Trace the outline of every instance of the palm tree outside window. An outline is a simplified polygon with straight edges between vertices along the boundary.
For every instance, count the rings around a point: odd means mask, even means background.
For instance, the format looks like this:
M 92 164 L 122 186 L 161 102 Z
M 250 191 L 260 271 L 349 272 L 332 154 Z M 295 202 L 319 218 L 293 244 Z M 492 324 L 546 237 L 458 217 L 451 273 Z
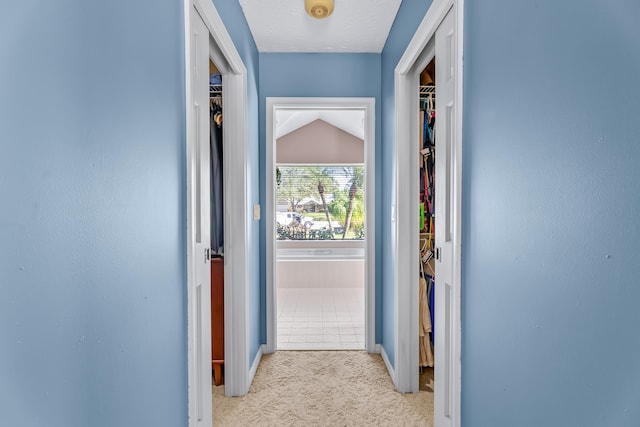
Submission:
M 276 171 L 276 223 L 278 240 L 301 240 L 305 239 L 316 240 L 364 240 L 364 209 L 365 205 L 364 165 L 331 165 L 305 166 L 297 165 L 278 165 Z

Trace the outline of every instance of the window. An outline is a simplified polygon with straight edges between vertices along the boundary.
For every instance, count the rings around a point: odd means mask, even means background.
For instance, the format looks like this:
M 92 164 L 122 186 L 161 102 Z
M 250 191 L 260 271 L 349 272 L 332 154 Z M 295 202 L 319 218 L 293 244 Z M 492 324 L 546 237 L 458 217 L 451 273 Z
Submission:
M 299 165 L 278 165 L 276 169 L 276 231 L 278 240 L 364 240 L 364 226 L 365 210 L 364 165 L 321 165 L 317 166 Z

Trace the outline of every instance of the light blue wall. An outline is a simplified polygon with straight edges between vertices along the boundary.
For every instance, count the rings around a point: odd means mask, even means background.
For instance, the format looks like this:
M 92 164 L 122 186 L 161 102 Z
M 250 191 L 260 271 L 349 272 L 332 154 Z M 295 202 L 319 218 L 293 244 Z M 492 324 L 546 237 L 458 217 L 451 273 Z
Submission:
M 381 299 L 382 345 L 393 367 L 395 362 L 394 275 L 393 265 L 395 244 L 394 243 L 395 234 L 391 220 L 391 208 L 394 198 L 394 164 L 395 160 L 394 147 L 394 70 L 430 5 L 431 1 L 409 2 L 403 1 L 399 10 L 382 53 L 382 148 L 378 160 L 380 164 L 378 171 L 381 171 L 381 191 L 382 195 L 379 222 L 381 226 L 382 261 L 378 280 L 381 284 Z
M 265 207 L 265 147 L 266 97 L 374 97 L 376 104 L 376 152 L 380 152 L 381 135 L 380 130 L 381 115 L 380 110 L 381 63 L 379 54 L 310 54 L 298 53 L 290 54 L 260 53 L 260 80 L 259 84 L 260 100 L 260 134 L 261 194 L 261 204 Z M 376 279 L 380 274 L 380 240 L 376 246 Z M 376 318 L 376 343 L 381 341 L 381 316 Z M 264 292 L 266 288 L 265 275 L 262 276 L 262 306 L 264 311 L 266 298 Z M 379 174 L 377 174 L 376 185 L 376 199 L 380 199 L 380 185 Z M 261 226 L 261 247 L 265 245 L 265 227 Z M 380 282 L 376 281 L 376 295 L 380 295 Z M 380 299 L 376 298 L 376 311 L 380 313 Z M 263 326 L 263 341 L 266 341 L 266 320 Z M 376 223 L 376 233 L 380 234 L 380 228 Z M 262 263 L 262 272 L 266 271 L 263 258 Z M 375 214 L 379 216 L 379 211 Z
M 3 4 L 0 19 L 0 294 L 0 426 L 182 426 L 187 421 L 186 249 L 185 148 L 182 1 L 152 0 L 92 2 L 68 0 L 49 2 L 26 0 Z
M 174 0 L 92 3 L 62 0 L 50 4 L 26 0 L 3 6 L 0 26 L 0 214 L 0 424 L 27 426 L 175 426 L 186 425 L 187 407 L 185 223 L 184 116 L 182 3 Z M 545 1 L 528 4 L 491 0 L 467 3 L 465 13 L 463 283 L 463 426 L 594 425 L 634 426 L 639 425 L 640 337 L 637 333 L 640 265 L 639 135 L 635 123 L 640 111 L 639 5 L 631 1 L 563 3 Z M 423 18 L 406 10 L 418 6 L 404 1 L 383 55 L 261 54 L 258 60 L 234 5 L 215 1 L 249 70 L 250 118 L 257 109 L 261 128 L 250 127 L 250 204 L 264 191 L 264 102 L 266 96 L 375 96 L 377 106 L 378 194 L 383 241 L 377 251 L 378 303 L 377 337 L 387 348 L 387 282 L 392 277 L 384 248 L 390 237 L 388 186 L 393 112 L 390 74 L 411 32 L 397 32 Z M 259 283 L 262 300 L 251 299 L 252 312 L 263 311 L 249 323 L 252 354 L 257 350 L 258 327 L 264 340 L 264 281 Z M 258 271 L 251 260 L 250 287 L 256 289 Z M 327 81 L 325 86 L 308 84 L 306 79 Z M 249 239 L 257 239 L 254 222 Z
M 248 129 L 248 156 L 247 174 L 248 184 L 247 205 L 249 209 L 248 215 L 252 215 L 252 206 L 259 203 L 260 191 L 258 117 L 258 77 L 259 63 L 258 52 L 240 5 L 237 1 L 219 0 L 214 0 L 216 9 L 220 15 L 247 70 L 248 109 L 247 113 Z M 261 293 L 260 284 L 260 258 L 264 252 L 261 248 L 259 239 L 260 221 L 252 221 L 248 233 L 248 261 L 249 268 L 247 296 L 248 300 L 248 317 L 249 363 L 253 362 L 262 342 L 261 335 L 263 318 L 260 297 Z
M 640 3 L 628 0 L 566 2 L 544 1 L 531 2 L 489 1 L 466 1 L 465 28 L 463 218 L 463 291 L 462 416 L 464 426 L 640 426 L 640 334 L 637 329 L 640 322 L 640 166 L 640 140 L 638 124 L 640 113 Z

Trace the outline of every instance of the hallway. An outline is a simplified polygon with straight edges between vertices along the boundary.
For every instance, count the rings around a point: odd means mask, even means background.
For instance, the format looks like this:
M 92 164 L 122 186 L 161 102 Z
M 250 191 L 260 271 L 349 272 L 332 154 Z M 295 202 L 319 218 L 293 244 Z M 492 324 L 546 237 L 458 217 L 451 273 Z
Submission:
M 404 394 L 396 392 L 380 356 L 362 351 L 281 351 L 263 357 L 248 395 L 242 397 L 224 398 L 224 386 L 213 387 L 213 413 L 215 426 L 243 426 L 247 425 L 274 426 L 334 426 L 338 425 L 359 426 L 380 425 L 433 426 L 433 393 L 424 391 L 414 394 Z

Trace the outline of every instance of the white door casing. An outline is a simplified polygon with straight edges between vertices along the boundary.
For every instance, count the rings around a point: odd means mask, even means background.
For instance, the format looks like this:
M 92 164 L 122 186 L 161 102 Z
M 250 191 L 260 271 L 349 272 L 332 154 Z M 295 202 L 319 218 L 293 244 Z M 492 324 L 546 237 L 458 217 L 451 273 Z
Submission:
M 418 222 L 419 201 L 417 184 L 419 175 L 418 148 L 418 95 L 419 75 L 430 59 L 436 56 L 436 145 L 436 231 L 436 247 L 440 247 L 440 261 L 436 262 L 435 329 L 435 426 L 460 426 L 461 356 L 461 217 L 462 134 L 463 0 L 434 0 L 427 13 L 395 69 L 395 122 L 394 204 L 392 211 L 398 214 L 392 218 L 395 235 L 396 254 L 394 262 L 395 367 L 388 365 L 398 392 L 418 392 L 418 312 L 417 308 L 419 271 Z M 447 287 L 440 286 L 443 280 L 447 282 Z M 448 228 L 448 233 L 442 232 L 441 227 Z M 447 180 L 440 177 L 444 173 L 448 175 Z M 443 76 L 450 75 L 445 84 Z
M 198 12 L 191 7 L 191 30 L 190 34 L 192 63 L 189 70 L 191 79 L 190 95 L 191 131 L 187 147 L 188 176 L 187 181 L 188 191 L 187 195 L 188 225 L 188 247 L 191 252 L 189 258 L 192 276 L 188 284 L 189 315 L 188 320 L 190 356 L 189 373 L 195 381 L 190 386 L 196 388 L 194 407 L 194 413 L 190 415 L 191 426 L 209 426 L 212 418 L 211 397 L 211 363 L 210 272 L 209 256 L 210 240 L 210 197 L 209 92 L 208 88 L 209 80 L 209 33 Z
M 206 356 L 198 357 L 196 349 L 211 345 L 196 340 L 204 333 L 210 342 L 210 333 L 203 330 L 210 322 L 210 279 L 207 283 L 207 296 L 196 293 L 196 264 L 204 255 L 197 252 L 195 242 L 194 200 L 195 184 L 192 158 L 196 137 L 196 115 L 193 106 L 195 100 L 192 88 L 195 84 L 191 71 L 196 63 L 206 63 L 207 83 L 204 90 L 207 132 L 208 137 L 208 59 L 212 59 L 222 75 L 224 97 L 223 101 L 224 117 L 223 137 L 224 165 L 225 269 L 224 275 L 225 301 L 225 396 L 241 396 L 247 393 L 250 383 L 247 324 L 248 231 L 249 223 L 253 219 L 248 216 L 247 163 L 248 124 L 247 119 L 247 71 L 213 3 L 207 0 L 184 0 L 185 38 L 185 99 L 187 168 L 187 268 L 188 402 L 189 426 L 212 426 L 211 405 L 211 368 L 210 351 Z M 204 24 L 206 32 L 202 36 L 206 50 L 192 47 L 192 34 L 197 24 L 199 42 L 202 29 L 197 23 L 198 19 Z M 209 195 L 207 194 L 204 205 L 209 208 Z M 194 319 L 201 319 L 205 322 L 198 326 Z M 206 171 L 209 172 L 209 161 L 206 155 Z M 209 384 L 201 383 L 203 379 Z

